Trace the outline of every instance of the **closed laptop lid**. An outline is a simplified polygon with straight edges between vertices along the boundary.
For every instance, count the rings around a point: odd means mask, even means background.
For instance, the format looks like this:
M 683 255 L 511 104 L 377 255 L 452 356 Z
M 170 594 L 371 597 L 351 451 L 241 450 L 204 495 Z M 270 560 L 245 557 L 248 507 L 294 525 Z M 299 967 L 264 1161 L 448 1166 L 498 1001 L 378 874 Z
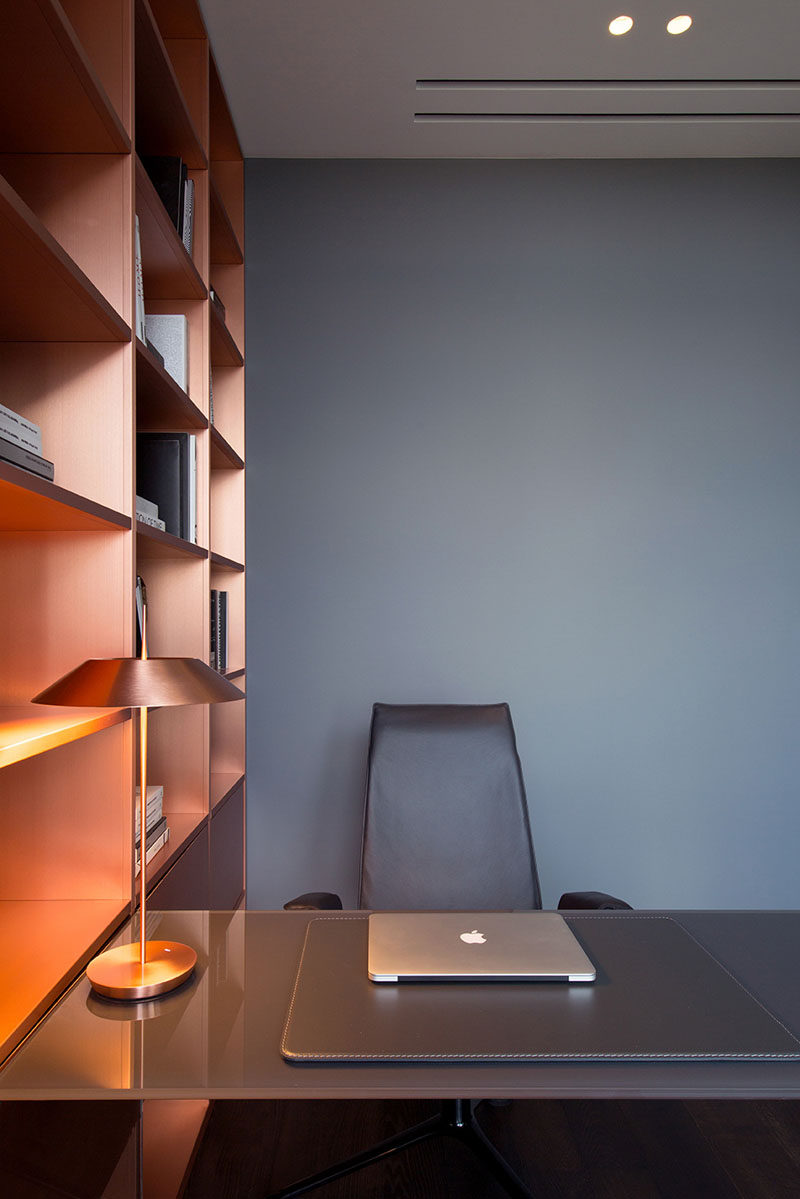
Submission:
M 380 912 L 368 916 L 368 975 L 373 982 L 474 981 L 552 981 L 593 982 L 596 976 L 595 968 L 563 918 L 556 912 L 527 911 L 523 912 Z

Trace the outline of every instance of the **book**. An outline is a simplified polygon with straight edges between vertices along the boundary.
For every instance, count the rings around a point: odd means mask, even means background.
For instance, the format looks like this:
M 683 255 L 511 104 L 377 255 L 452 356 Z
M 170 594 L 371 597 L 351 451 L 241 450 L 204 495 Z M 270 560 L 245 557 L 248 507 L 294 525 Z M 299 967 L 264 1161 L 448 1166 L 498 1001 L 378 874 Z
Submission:
M 40 427 L 31 421 L 0 403 L 0 436 L 19 445 L 37 455 L 42 456 L 42 437 Z
M 146 341 L 146 326 L 143 281 L 139 218 L 137 213 L 135 217 L 135 270 L 136 292 L 136 336 L 142 341 Z
M 135 495 L 135 505 L 137 517 L 147 515 L 158 518 L 158 509 L 157 505 L 143 497 Z
M 147 343 L 153 345 L 163 359 L 164 368 L 188 395 L 188 320 L 184 314 L 146 314 L 145 321 Z
M 137 657 L 141 656 L 142 644 L 142 635 L 144 616 L 144 612 L 147 602 L 147 596 L 145 583 L 141 576 L 136 575 L 135 592 L 136 628 L 136 647 L 135 652 Z
M 193 228 L 195 184 L 193 179 L 186 178 L 183 189 L 183 197 L 181 239 L 187 252 L 191 257 L 193 242 Z
M 228 667 L 228 591 L 218 590 L 216 596 L 214 629 L 215 647 L 215 668 L 220 672 L 225 672 Z
M 166 526 L 164 521 L 159 518 L 152 517 L 147 514 L 142 514 L 137 511 L 136 516 L 137 523 L 138 522 L 157 529 L 160 531 L 166 531 Z
M 147 865 L 169 840 L 170 830 L 165 817 L 163 817 L 146 836 L 145 847 L 145 864 Z M 136 851 L 136 866 L 135 873 L 137 877 L 140 872 L 141 864 L 141 844 L 137 840 Z
M 214 426 L 214 413 L 213 390 L 213 372 L 211 368 L 209 370 L 209 423 Z
M 196 435 L 184 432 L 139 432 L 137 436 L 137 493 L 157 505 L 159 517 L 164 523 L 166 532 L 189 541 L 196 542 Z
M 183 218 L 183 198 L 186 179 L 186 167 L 180 156 L 142 156 L 141 161 L 178 234 L 182 236 Z
M 147 797 L 145 819 L 145 825 L 148 837 L 155 825 L 161 821 L 163 814 L 163 785 L 148 785 L 147 790 Z M 137 785 L 136 791 L 135 825 L 136 843 L 140 842 L 140 810 L 139 805 L 140 789 Z
M 54 477 L 54 464 L 50 461 L 31 451 L 14 441 L 11 441 L 4 437 L 0 437 L 0 460 L 10 463 L 48 480 L 52 481 Z
M 209 663 L 212 669 L 217 670 L 217 626 L 218 590 L 212 589 L 210 593 L 210 654 Z

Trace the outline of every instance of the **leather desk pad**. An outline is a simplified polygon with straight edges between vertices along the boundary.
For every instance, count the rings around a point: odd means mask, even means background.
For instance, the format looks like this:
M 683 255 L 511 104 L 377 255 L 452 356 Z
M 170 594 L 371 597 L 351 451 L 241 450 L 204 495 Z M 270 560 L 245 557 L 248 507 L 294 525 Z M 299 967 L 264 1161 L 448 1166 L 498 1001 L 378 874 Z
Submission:
M 596 983 L 372 983 L 367 976 L 367 916 L 327 917 L 310 921 L 282 1036 L 281 1054 L 292 1062 L 450 1061 L 721 1060 L 800 1059 L 800 1042 L 676 922 L 666 916 L 601 913 L 569 916 L 567 921 L 597 968 Z

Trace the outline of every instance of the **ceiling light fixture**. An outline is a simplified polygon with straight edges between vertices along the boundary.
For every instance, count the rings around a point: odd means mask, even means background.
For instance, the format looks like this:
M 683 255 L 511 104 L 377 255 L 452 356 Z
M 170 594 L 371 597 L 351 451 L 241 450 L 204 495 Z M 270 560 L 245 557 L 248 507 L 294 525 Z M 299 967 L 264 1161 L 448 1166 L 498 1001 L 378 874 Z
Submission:
M 668 22 L 666 27 L 668 32 L 673 35 L 678 35 L 687 31 L 692 26 L 692 17 L 688 15 L 680 15 L 673 18 Z
M 615 36 L 620 36 L 629 32 L 634 23 L 632 17 L 625 15 L 620 15 L 612 20 L 609 24 L 608 29 L 611 34 Z

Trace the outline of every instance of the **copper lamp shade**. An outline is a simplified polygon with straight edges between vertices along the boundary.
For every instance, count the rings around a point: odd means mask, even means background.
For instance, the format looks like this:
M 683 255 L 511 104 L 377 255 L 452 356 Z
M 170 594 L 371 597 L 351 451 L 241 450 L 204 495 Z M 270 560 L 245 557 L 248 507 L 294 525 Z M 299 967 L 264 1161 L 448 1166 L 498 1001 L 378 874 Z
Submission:
M 147 726 L 148 708 L 222 702 L 244 698 L 243 693 L 223 676 L 198 659 L 147 657 L 145 636 L 143 636 L 143 657 L 89 659 L 35 696 L 33 703 L 81 707 L 137 708 L 139 713 L 141 882 L 139 906 L 139 941 L 101 952 L 87 967 L 87 976 L 95 991 L 114 999 L 139 1000 L 149 999 L 174 989 L 191 976 L 198 957 L 192 948 L 177 942 L 147 941 L 145 927 L 146 905 L 146 862 Z
M 242 692 L 223 676 L 198 659 L 168 657 L 89 659 L 35 696 L 32 703 L 84 707 L 160 707 L 222 702 L 244 698 Z

